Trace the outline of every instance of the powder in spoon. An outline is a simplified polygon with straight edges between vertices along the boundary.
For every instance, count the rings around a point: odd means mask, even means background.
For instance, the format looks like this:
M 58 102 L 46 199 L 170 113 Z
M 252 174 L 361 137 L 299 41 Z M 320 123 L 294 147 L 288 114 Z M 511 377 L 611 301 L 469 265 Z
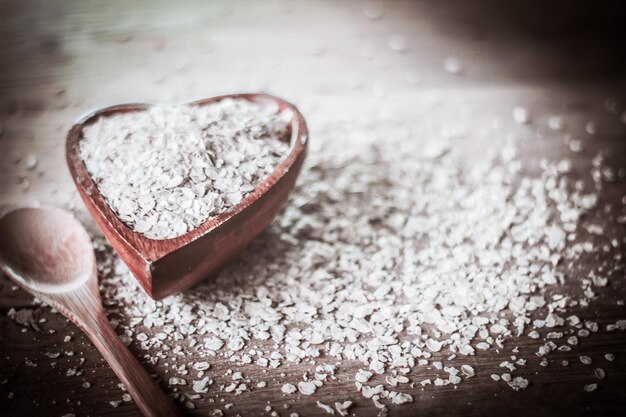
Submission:
M 226 99 L 204 106 L 189 105 L 173 107 L 157 106 L 145 111 L 125 113 L 102 117 L 84 128 L 79 146 L 80 156 L 103 197 L 123 223 L 135 231 L 153 239 L 165 239 L 180 236 L 202 224 L 211 217 L 225 212 L 241 202 L 243 198 L 272 173 L 289 148 L 289 128 L 290 112 L 280 112 L 277 106 L 255 103 L 242 99 Z

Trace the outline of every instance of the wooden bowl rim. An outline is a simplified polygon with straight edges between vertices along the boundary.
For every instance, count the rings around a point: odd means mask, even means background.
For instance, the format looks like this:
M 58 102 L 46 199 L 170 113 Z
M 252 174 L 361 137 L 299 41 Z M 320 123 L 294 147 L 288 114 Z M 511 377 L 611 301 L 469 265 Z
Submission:
M 200 106 L 214 103 L 228 98 L 243 99 L 254 102 L 263 101 L 271 101 L 277 104 L 281 110 L 287 109 L 292 111 L 290 151 L 276 167 L 272 174 L 266 178 L 238 204 L 226 212 L 209 218 L 204 223 L 180 236 L 166 239 L 152 239 L 132 230 L 118 218 L 100 193 L 78 152 L 78 146 L 84 126 L 95 121 L 100 117 L 122 112 L 145 111 L 155 104 L 139 103 L 117 104 L 92 111 L 81 117 L 68 132 L 66 143 L 66 155 L 68 166 L 75 183 L 94 204 L 96 209 L 112 229 L 112 231 L 146 261 L 151 263 L 177 250 L 216 229 L 242 212 L 269 191 L 289 170 L 306 148 L 308 137 L 308 130 L 304 118 L 295 105 L 278 97 L 264 93 L 244 93 L 223 95 L 179 104 L 180 105 L 196 105 Z

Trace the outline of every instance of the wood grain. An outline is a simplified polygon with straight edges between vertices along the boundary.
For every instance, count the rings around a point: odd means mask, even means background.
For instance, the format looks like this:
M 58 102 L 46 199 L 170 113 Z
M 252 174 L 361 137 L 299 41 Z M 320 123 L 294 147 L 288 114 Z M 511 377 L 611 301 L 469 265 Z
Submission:
M 65 166 L 64 136 L 79 115 L 115 102 L 180 102 L 236 91 L 270 91 L 294 102 L 306 117 L 313 137 L 322 137 L 329 122 L 352 124 L 364 132 L 385 120 L 418 124 L 427 135 L 429 126 L 441 129 L 470 109 L 475 133 L 459 142 L 468 149 L 469 163 L 502 136 L 475 140 L 496 119 L 513 135 L 521 138 L 520 157 L 525 164 L 542 157 L 550 159 L 572 158 L 575 172 L 588 173 L 592 157 L 603 151 L 615 169 L 626 168 L 626 136 L 621 121 L 603 108 L 608 97 L 625 104 L 623 54 L 620 36 L 624 13 L 603 3 L 588 7 L 581 4 L 483 1 L 386 1 L 383 17 L 372 21 L 363 14 L 364 4 L 356 1 L 276 2 L 213 1 L 188 4 L 134 2 L 101 4 L 78 2 L 32 2 L 6 0 L 0 3 L 0 19 L 9 16 L 0 39 L 0 116 L 5 128 L 0 155 L 0 203 L 5 207 L 40 202 L 65 206 L 75 204 L 86 225 L 91 225 Z M 467 362 L 481 370 L 476 377 L 455 387 L 405 388 L 416 399 L 413 404 L 391 408 L 391 416 L 584 416 L 622 416 L 626 414 L 626 340 L 623 332 L 604 332 L 605 326 L 625 317 L 624 307 L 615 301 L 626 298 L 622 268 L 588 308 L 576 308 L 570 312 L 598 322 L 602 331 L 584 339 L 573 352 L 554 352 L 546 369 L 533 354 L 545 340 L 513 339 L 501 351 L 480 353 Z M 30 297 L 0 276 L 0 311 L 23 307 L 36 309 L 42 331 L 27 330 L 0 314 L 0 409 L 4 415 L 56 416 L 72 412 L 79 416 L 134 416 L 139 413 L 130 403 L 114 409 L 107 401 L 122 400 L 117 378 L 78 328 L 47 308 L 38 308 Z M 206 416 L 229 402 L 235 404 L 225 415 L 264 415 L 268 401 L 281 415 L 328 416 L 315 402 L 355 399 L 354 416 L 373 416 L 378 413 L 370 401 L 361 398 L 352 382 L 359 364 L 347 360 L 338 365 L 337 377 L 311 396 L 285 396 L 279 391 L 283 380 L 297 381 L 310 366 L 305 363 L 266 371 L 256 366 L 234 366 L 226 357 L 204 357 L 189 353 L 183 339 L 184 355 L 152 364 L 145 358 L 160 352 L 143 350 L 135 342 L 129 347 L 151 373 L 164 380 L 177 375 L 172 366 L 210 360 L 216 388 L 228 382 L 227 369 L 240 371 L 253 382 L 268 381 L 268 387 L 237 395 L 212 389 L 190 409 L 184 409 L 189 387 L 162 387 L 179 396 L 178 403 L 188 415 Z M 532 384 L 525 391 L 513 392 L 506 384 L 491 382 L 490 373 L 502 373 L 499 364 L 514 355 L 530 360 L 520 373 Z M 575 294 L 587 268 L 616 261 L 601 251 L 566 269 L 568 280 L 563 292 Z M 626 187 L 622 178 L 606 187 L 604 205 L 621 206 Z M 529 108 L 532 122 L 524 126 L 515 125 L 510 112 L 516 104 Z M 33 172 L 25 172 L 22 162 L 14 163 L 13 153 L 38 155 L 40 164 Z M 442 70 L 447 56 L 458 56 L 465 69 L 459 76 Z M 565 135 L 582 140 L 585 149 L 580 154 L 564 153 Z M 389 35 L 404 34 L 408 48 L 399 54 L 387 46 Z M 564 132 L 552 132 L 544 125 L 550 115 L 562 115 L 566 125 Z M 433 367 L 417 367 L 410 376 L 412 382 L 436 375 Z M 622 243 L 626 231 L 616 226 L 605 231 Z M 595 136 L 586 135 L 584 125 L 592 119 L 600 128 Z M 609 224 L 601 208 L 590 215 L 606 228 Z M 607 380 L 597 381 L 592 372 L 597 366 L 607 371 Z M 583 385 L 598 381 L 600 388 L 593 393 L 584 392 Z M 589 366 L 581 365 L 578 355 L 589 355 L 595 361 Z M 67 368 L 80 368 L 82 375 L 66 377 Z M 604 360 L 606 352 L 616 355 L 614 363 Z M 109 307 L 105 307 L 111 319 L 120 319 Z M 56 360 L 45 355 L 50 352 L 62 352 Z M 466 362 L 456 359 L 447 363 L 456 366 Z M 26 358 L 39 365 L 35 368 L 25 364 Z M 308 152 L 317 152 L 314 140 Z M 26 191 L 22 178 L 31 181 Z M 610 242 L 599 236 L 597 244 Z

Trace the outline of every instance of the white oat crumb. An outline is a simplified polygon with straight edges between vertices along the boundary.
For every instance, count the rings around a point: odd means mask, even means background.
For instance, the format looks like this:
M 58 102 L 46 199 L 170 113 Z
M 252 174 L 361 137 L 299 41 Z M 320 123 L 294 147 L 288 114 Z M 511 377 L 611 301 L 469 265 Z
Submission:
M 526 124 L 530 122 L 530 118 L 528 110 L 524 107 L 520 106 L 515 106 L 512 113 L 514 119 L 516 123 L 521 124 Z
M 330 406 L 321 402 L 319 401 L 320 400 L 316 401 L 317 406 L 329 414 L 335 414 L 335 410 Z
M 598 384 L 594 383 L 591 384 L 588 384 L 584 386 L 584 390 L 587 392 L 592 392 L 598 389 Z
M 594 375 L 599 379 L 604 379 L 606 375 L 606 372 L 601 368 L 596 368 L 594 371 Z
M 297 388 L 292 384 L 284 384 L 281 389 L 281 391 L 285 394 L 291 394 L 297 391 Z M 313 390 L 314 392 L 314 389 Z
M 317 387 L 313 382 L 303 381 L 302 381 L 298 383 L 298 391 L 304 395 L 311 395 L 316 391 Z

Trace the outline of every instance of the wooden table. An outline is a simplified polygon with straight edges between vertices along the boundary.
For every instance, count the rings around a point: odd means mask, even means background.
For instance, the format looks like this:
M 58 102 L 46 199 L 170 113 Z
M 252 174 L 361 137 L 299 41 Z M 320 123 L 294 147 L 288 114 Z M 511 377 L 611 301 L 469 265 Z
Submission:
M 266 90 L 296 102 L 309 119 L 313 139 L 327 119 L 375 123 L 378 118 L 409 120 L 419 115 L 442 127 L 464 107 L 471 107 L 478 127 L 497 116 L 518 135 L 547 135 L 544 122 L 550 114 L 562 114 L 568 123 L 565 132 L 584 139 L 585 151 L 572 157 L 578 170 L 588 170 L 591 158 L 602 149 L 614 168 L 626 168 L 626 127 L 617 116 L 604 108 L 608 97 L 626 104 L 623 46 L 617 39 L 624 30 L 624 11 L 601 4 L 585 10 L 568 2 L 532 6 L 524 2 L 429 2 L 396 1 L 385 3 L 383 17 L 367 18 L 363 3 L 351 1 L 290 2 L 200 2 L 183 5 L 173 2 L 29 2 L 6 0 L 0 3 L 0 132 L 0 203 L 4 209 L 37 201 L 77 209 L 89 225 L 64 163 L 64 135 L 75 119 L 86 111 L 113 103 L 135 101 L 182 101 L 230 92 Z M 6 317 L 8 310 L 33 306 L 30 297 L 0 276 L 0 415 L 60 416 L 61 414 L 135 416 L 137 409 L 127 403 L 115 409 L 106 402 L 122 398 L 117 379 L 83 334 L 65 319 L 46 308 L 38 310 L 41 331 L 25 330 Z M 520 375 L 530 376 L 531 387 L 519 392 L 492 382 L 487 372 L 459 385 L 409 390 L 416 400 L 410 405 L 391 408 L 391 415 L 626 415 L 626 333 L 599 331 L 573 351 L 551 354 L 547 370 L 531 360 Z M 246 366 L 245 373 L 251 380 L 266 379 L 269 387 L 240 395 L 220 393 L 218 397 L 236 405 L 226 414 L 269 415 L 264 409 L 269 400 L 280 414 L 326 415 L 314 402 L 360 398 L 351 382 L 357 364 L 345 363 L 338 368 L 337 379 L 310 397 L 284 397 L 280 392 L 280 371 L 295 376 L 302 370 L 291 365 L 261 376 L 258 368 Z M 599 252 L 570 274 L 583 277 L 586 268 L 604 262 L 620 262 L 621 275 L 615 276 L 589 308 L 571 312 L 598 322 L 601 329 L 626 316 L 626 309 L 616 301 L 625 299 L 624 260 L 610 260 Z M 559 141 L 530 142 L 521 152 L 526 158 L 566 156 Z M 594 381 L 593 366 L 581 366 L 577 356 L 588 355 L 608 373 L 599 390 L 587 394 L 582 387 Z M 622 177 L 605 189 L 606 202 L 623 211 L 626 180 Z M 511 108 L 522 104 L 531 111 L 532 123 L 521 127 L 513 122 Z M 470 359 L 482 369 L 497 369 L 502 355 L 478 355 Z M 215 407 L 212 391 L 187 415 L 208 415 Z M 370 401 L 361 398 L 350 411 L 359 416 L 377 415 Z M 543 341 L 523 339 L 517 343 L 522 357 L 530 357 Z M 444 70 L 444 60 L 454 55 L 464 64 L 458 76 Z M 218 382 L 232 365 L 215 358 L 211 369 Z M 389 36 L 402 35 L 407 45 L 398 52 L 388 46 Z M 26 154 L 37 155 L 37 168 L 27 171 L 24 165 Z M 66 377 L 66 370 L 83 362 L 81 376 Z M 583 128 L 592 119 L 599 131 L 590 139 Z M 626 226 L 610 231 L 624 246 Z M 168 370 L 146 364 L 149 370 L 167 379 Z M 52 360 L 45 351 L 74 352 Z M 605 353 L 615 354 L 615 362 L 602 360 Z M 600 209 L 597 221 L 607 224 Z M 139 356 L 143 353 L 133 344 L 130 348 Z M 571 366 L 560 366 L 562 360 L 570 360 Z

